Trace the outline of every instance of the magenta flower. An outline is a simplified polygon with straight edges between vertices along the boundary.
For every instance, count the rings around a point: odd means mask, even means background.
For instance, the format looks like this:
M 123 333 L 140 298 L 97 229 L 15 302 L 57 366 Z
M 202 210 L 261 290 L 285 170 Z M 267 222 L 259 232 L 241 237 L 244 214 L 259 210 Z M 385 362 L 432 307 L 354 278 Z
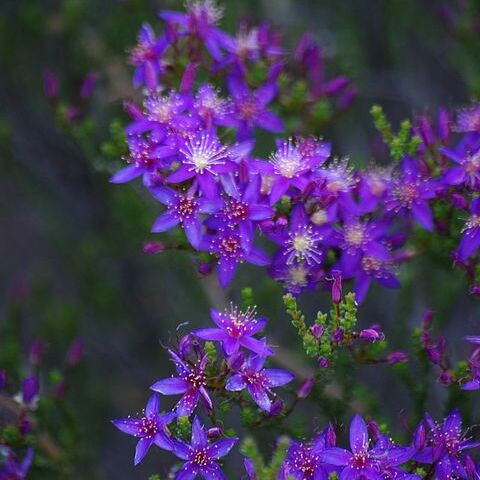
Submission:
M 160 448 L 166 450 L 172 450 L 173 446 L 165 428 L 175 417 L 175 413 L 171 412 L 160 414 L 159 411 L 160 403 L 158 394 L 153 394 L 150 398 L 141 418 L 134 418 L 130 417 L 112 420 L 112 423 L 122 432 L 132 435 L 139 439 L 136 448 L 134 462 L 135 465 L 139 464 L 148 452 L 149 448 L 154 444 Z
M 32 448 L 28 448 L 24 458 L 21 462 L 15 453 L 6 445 L 0 445 L 0 480 L 22 480 L 27 478 L 27 474 L 33 461 L 34 452 Z
M 233 100 L 233 106 L 236 122 L 238 128 L 237 137 L 241 141 L 252 137 L 255 125 L 267 131 L 278 133 L 284 130 L 284 126 L 283 121 L 275 114 L 266 108 L 277 94 L 277 88 L 275 84 L 271 83 L 267 83 L 259 87 L 255 92 L 251 92 L 241 77 L 236 75 L 231 75 L 228 80 L 228 88 Z
M 454 409 L 444 420 L 440 425 L 433 420 L 427 413 L 425 418 L 431 432 L 429 443 L 414 456 L 414 460 L 421 463 L 435 463 L 435 477 L 439 480 L 448 480 L 456 476 L 466 479 L 466 473 L 462 461 L 464 458 L 466 450 L 480 446 L 480 442 L 472 442 L 466 439 L 464 433 L 462 433 L 462 423 L 460 414 L 458 410 Z
M 457 122 L 455 126 L 456 131 L 465 133 L 470 132 L 480 132 L 480 102 L 474 102 L 469 107 L 462 109 L 458 112 L 457 118 Z
M 214 0 L 190 0 L 187 4 L 187 13 L 163 10 L 158 15 L 164 20 L 180 27 L 180 33 L 186 33 L 201 40 L 213 58 L 217 61 L 222 60 L 222 54 L 221 50 L 230 38 L 227 34 L 222 31 L 216 26 L 223 16 L 223 8 L 218 6 Z
M 195 177 L 199 184 L 201 190 L 206 197 L 213 200 L 217 194 L 218 188 L 216 178 L 219 174 L 235 171 L 238 167 L 229 149 L 220 143 L 215 134 L 207 132 L 200 132 L 192 138 L 187 139 L 179 149 L 179 154 L 180 166 L 166 178 L 168 183 L 180 183 Z
M 305 174 L 307 174 L 320 165 L 324 163 L 330 154 L 330 145 L 313 139 L 304 139 L 294 144 L 291 140 L 278 142 L 278 149 L 271 157 L 269 162 L 257 161 L 252 164 L 254 170 L 271 179 L 270 198 L 270 204 L 272 205 L 279 201 L 283 195 L 285 195 L 290 187 L 294 187 L 301 191 L 305 189 L 309 181 Z
M 388 193 L 385 205 L 387 211 L 396 214 L 401 214 L 406 213 L 413 216 L 417 223 L 427 230 L 432 232 L 433 226 L 433 218 L 429 205 L 427 201 L 435 197 L 435 186 L 432 180 L 429 180 L 422 177 L 414 161 L 410 157 L 405 157 L 401 164 L 402 172 L 401 177 L 393 181 L 392 186 Z
M 461 260 L 465 261 L 470 257 L 475 254 L 480 246 L 480 198 L 477 198 L 471 201 L 470 212 L 471 214 L 469 218 L 466 222 L 463 230 L 463 234 L 458 249 L 458 253 Z
M 250 355 L 239 371 L 228 378 L 225 388 L 230 391 L 240 391 L 246 388 L 257 405 L 263 410 L 269 412 L 272 405 L 272 400 L 276 395 L 270 390 L 274 387 L 282 386 L 290 382 L 295 378 L 294 374 L 286 370 L 278 369 L 262 369 L 265 362 L 265 357 L 257 355 Z
M 265 318 L 256 318 L 256 313 L 255 309 L 248 309 L 243 312 L 231 305 L 229 310 L 223 312 L 219 312 L 215 309 L 211 309 L 211 318 L 219 328 L 210 328 L 195 330 L 191 333 L 205 340 L 221 342 L 226 355 L 230 356 L 238 352 L 240 347 L 246 348 L 262 356 L 273 355 L 272 351 L 264 342 L 252 337 L 256 334 L 263 330 L 267 322 Z
M 335 447 L 335 433 L 331 424 L 325 430 L 312 441 L 311 445 L 307 445 L 299 442 L 292 442 L 288 450 L 284 463 L 284 470 L 287 475 L 291 475 L 296 480 L 328 480 L 330 472 L 335 471 L 334 468 L 327 465 L 320 460 L 320 453 L 327 448 Z
M 158 217 L 153 224 L 151 231 L 157 233 L 169 230 L 181 224 L 189 241 L 194 248 L 199 248 L 202 237 L 202 223 L 199 214 L 211 214 L 217 211 L 221 208 L 223 202 L 219 199 L 213 200 L 209 200 L 203 197 L 196 197 L 190 191 L 185 194 L 179 193 L 167 187 L 161 186 L 151 188 L 153 196 L 167 207 L 167 211 Z
M 224 288 L 230 284 L 233 279 L 237 269 L 238 263 L 246 261 L 255 265 L 262 266 L 268 265 L 270 261 L 266 253 L 262 250 L 252 245 L 248 250 L 244 248 L 240 233 L 234 229 L 221 227 L 215 235 L 205 236 L 202 249 L 218 256 L 217 274 L 221 285 Z
M 150 388 L 154 391 L 158 392 L 164 395 L 173 395 L 184 394 L 175 407 L 175 411 L 178 416 L 190 416 L 196 407 L 201 396 L 209 408 L 212 408 L 212 403 L 209 395 L 206 389 L 206 381 L 205 370 L 207 362 L 206 354 L 198 363 L 193 366 L 189 365 L 180 358 L 176 353 L 169 349 L 168 351 L 171 358 L 175 365 L 179 377 L 172 377 L 160 380 L 153 384 Z
M 235 121 L 232 115 L 232 106 L 230 101 L 220 97 L 218 92 L 211 84 L 202 84 L 198 90 L 193 105 L 193 111 L 204 123 L 206 130 L 210 130 L 215 126 L 233 126 Z
M 175 476 L 175 480 L 193 480 L 199 475 L 206 480 L 227 480 L 218 463 L 219 459 L 227 455 L 238 440 L 238 437 L 225 438 L 209 444 L 205 430 L 196 416 L 192 423 L 192 435 L 190 444 L 177 440 L 173 441 L 173 453 L 179 458 L 186 461 Z
M 480 185 L 480 138 L 475 135 L 467 135 L 459 144 L 455 149 L 450 149 L 442 146 L 440 150 L 443 154 L 458 165 L 448 170 L 443 173 L 443 181 L 448 185 L 464 185 L 472 189 L 477 189 Z
M 157 38 L 151 26 L 146 22 L 142 27 L 139 34 L 137 46 L 133 48 L 130 54 L 130 63 L 135 67 L 134 82 L 134 87 L 139 87 L 143 84 L 146 84 L 147 88 L 151 90 L 155 89 L 158 85 L 158 76 L 163 73 L 163 67 L 160 58 L 162 54 L 168 46 L 166 37 Z
M 386 446 L 382 442 L 370 449 L 369 437 L 367 427 L 364 421 L 359 415 L 355 415 L 350 426 L 350 445 L 351 451 L 336 447 L 325 449 L 319 456 L 322 462 L 335 466 L 341 467 L 340 479 L 357 480 L 377 480 L 382 477 L 382 473 L 386 470 L 406 462 L 411 456 L 411 451 L 402 447 Z

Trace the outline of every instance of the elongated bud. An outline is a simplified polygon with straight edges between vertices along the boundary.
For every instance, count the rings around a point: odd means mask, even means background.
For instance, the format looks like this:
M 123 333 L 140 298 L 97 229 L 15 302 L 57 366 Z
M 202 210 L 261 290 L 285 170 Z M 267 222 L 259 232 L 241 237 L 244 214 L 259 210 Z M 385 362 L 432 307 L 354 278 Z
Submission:
M 207 276 L 211 274 L 212 272 L 212 267 L 211 263 L 205 262 L 201 262 L 198 266 L 198 272 L 203 276 Z
M 191 91 L 195 80 L 196 70 L 196 65 L 193 63 L 189 63 L 186 68 L 182 77 L 180 85 L 180 92 L 183 93 L 187 93 Z
M 165 251 L 165 244 L 161 242 L 152 241 L 150 242 L 145 242 L 143 245 L 143 252 L 150 255 L 158 254 L 159 253 Z
M 22 435 L 26 435 L 31 432 L 32 428 L 32 422 L 30 418 L 26 415 L 24 414 L 19 418 L 18 423 L 18 428 L 20 432 Z
M 399 351 L 394 351 L 387 355 L 387 360 L 389 364 L 393 364 L 400 363 L 408 361 L 408 356 L 405 352 Z
M 85 99 L 89 98 L 91 96 L 96 84 L 98 78 L 97 74 L 93 72 L 89 72 L 85 77 L 81 86 L 80 93 L 80 98 Z
M 368 428 L 370 435 L 371 439 L 375 442 L 377 442 L 381 434 L 380 429 L 376 421 L 375 420 L 371 420 L 368 424 Z
M 418 129 L 423 141 L 427 147 L 433 146 L 435 142 L 435 138 L 431 127 L 430 122 L 427 117 L 421 116 L 418 120 Z
M 472 480 L 478 478 L 476 471 L 476 467 L 474 462 L 471 457 L 467 454 L 465 457 L 464 462 L 468 480 Z
M 38 380 L 36 376 L 32 376 L 25 379 L 22 384 L 21 391 L 21 396 L 22 400 L 25 404 L 29 404 L 34 400 L 38 393 L 39 389 L 39 384 Z
M 239 370 L 243 365 L 245 361 L 245 357 L 243 353 L 244 352 L 238 352 L 229 357 L 228 362 L 230 366 L 231 369 L 235 371 Z
M 244 466 L 246 471 L 249 478 L 249 480 L 257 480 L 257 478 L 254 467 L 253 463 L 250 459 L 246 458 L 244 460 Z
M 329 447 L 334 447 L 336 444 L 336 434 L 335 429 L 332 423 L 329 423 L 329 424 L 326 430 L 326 446 Z
M 134 120 L 138 120 L 142 118 L 143 118 L 143 113 L 141 108 L 137 105 L 135 103 L 126 101 L 125 103 L 124 101 L 123 107 L 126 113 Z
M 314 385 L 314 379 L 312 378 L 306 378 L 300 386 L 297 392 L 297 397 L 303 399 L 307 397 L 310 393 Z
M 343 329 L 339 327 L 333 332 L 332 336 L 332 340 L 333 342 L 338 344 L 342 342 L 344 338 L 344 331 Z
M 431 309 L 427 309 L 424 313 L 422 320 L 422 328 L 424 329 L 428 329 L 431 327 L 433 316 L 433 312 Z
M 58 96 L 59 91 L 58 82 L 58 77 L 53 71 L 49 70 L 44 73 L 44 88 L 45 94 L 49 100 L 55 100 Z
M 82 339 L 78 338 L 73 341 L 69 347 L 67 354 L 67 364 L 73 367 L 79 364 L 82 359 L 84 351 L 84 344 Z
M 453 193 L 450 198 L 452 203 L 457 209 L 461 209 L 466 210 L 468 209 L 468 203 L 466 199 L 461 194 L 457 193 Z
M 0 370 L 0 392 L 6 387 L 7 381 L 7 376 L 5 370 Z
M 421 421 L 417 427 L 414 433 L 413 440 L 413 444 L 416 450 L 420 451 L 424 449 L 426 444 L 426 431 L 425 426 L 423 421 Z
M 438 134 L 440 139 L 442 143 L 445 143 L 448 139 L 450 135 L 451 121 L 447 110 L 443 107 L 439 109 L 438 118 Z
M 29 354 L 30 361 L 33 365 L 37 365 L 40 363 L 45 351 L 45 343 L 39 340 L 33 340 L 33 341 L 30 347 L 30 356 Z
M 342 272 L 339 270 L 333 270 L 331 273 L 333 281 L 332 286 L 331 292 L 332 296 L 332 301 L 337 304 L 341 302 L 342 296 Z
M 328 96 L 332 96 L 337 94 L 342 90 L 348 85 L 350 81 L 348 77 L 341 75 L 343 76 L 340 76 L 336 77 L 328 82 L 325 88 L 325 94 Z
M 446 370 L 442 372 L 439 378 L 439 381 L 442 385 L 447 386 L 451 385 L 454 381 L 454 379 L 451 371 L 450 370 Z

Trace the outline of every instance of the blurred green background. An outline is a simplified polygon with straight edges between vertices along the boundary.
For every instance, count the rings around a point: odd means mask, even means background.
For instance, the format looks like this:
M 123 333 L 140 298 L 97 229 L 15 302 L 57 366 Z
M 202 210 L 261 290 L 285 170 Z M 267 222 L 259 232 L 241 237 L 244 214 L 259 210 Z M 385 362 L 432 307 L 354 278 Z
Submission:
M 161 27 L 155 13 L 161 8 L 182 9 L 182 2 L 154 0 L 4 0 L 0 1 L 0 249 L 2 259 L 0 263 L 0 352 L 5 346 L 9 321 L 16 324 L 16 338 L 25 352 L 31 337 L 45 338 L 53 351 L 62 350 L 78 334 L 85 340 L 87 357 L 69 393 L 78 422 L 78 478 L 145 478 L 156 471 L 162 476 L 171 457 L 154 452 L 138 469 L 132 465 L 134 442 L 113 429 L 108 420 L 141 410 L 148 396 L 147 386 L 170 372 L 171 365 L 160 344 L 186 331 L 176 332 L 176 324 L 206 325 L 209 306 L 237 298 L 242 287 L 253 285 L 259 311 L 272 319 L 269 328 L 278 343 L 290 346 L 295 364 L 303 362 L 281 302 L 281 288 L 255 269 L 244 266 L 229 291 L 221 292 L 214 278 L 200 279 L 189 256 L 173 252 L 148 257 L 142 252 L 142 242 L 155 238 L 147 233 L 159 210 L 138 185 L 115 186 L 108 183 L 109 173 L 121 164 L 109 147 L 112 121 L 128 122 L 121 109 L 124 98 L 138 98 L 132 87 L 126 52 L 135 42 L 138 29 L 143 21 L 150 21 L 158 33 Z M 292 51 L 296 37 L 311 29 L 321 44 L 329 72 L 349 74 L 360 94 L 351 108 L 320 134 L 332 140 L 336 155 L 349 155 L 358 166 L 368 164 L 379 147 L 368 111 L 373 103 L 381 103 L 394 124 L 413 114 L 435 113 L 438 106 L 454 107 L 467 103 L 480 89 L 480 61 L 478 57 L 479 2 L 446 2 L 454 14 L 453 24 L 441 1 L 411 0 L 262 0 L 223 1 L 226 9 L 223 26 L 231 32 L 242 18 L 255 22 L 265 19 L 284 32 L 287 48 Z M 360 311 L 360 324 L 382 323 L 391 337 L 392 347 L 403 347 L 426 306 L 437 310 L 442 332 L 452 339 L 457 358 L 466 355 L 460 337 L 468 332 L 478 334 L 478 305 L 469 297 L 463 276 L 452 269 L 449 252 L 439 250 L 401 269 L 402 290 L 393 292 L 374 287 Z M 74 102 L 84 75 L 91 70 L 99 76 L 92 100 L 82 106 L 82 116 L 74 125 L 63 125 L 44 96 L 42 78 L 47 69 L 59 75 L 62 103 Z M 360 375 L 380 393 L 380 401 L 367 404 L 367 411 L 400 418 L 411 406 L 403 388 L 386 367 L 364 367 Z M 306 293 L 300 302 L 308 313 L 328 305 L 327 292 Z M 438 387 L 430 397 L 435 412 L 446 394 Z

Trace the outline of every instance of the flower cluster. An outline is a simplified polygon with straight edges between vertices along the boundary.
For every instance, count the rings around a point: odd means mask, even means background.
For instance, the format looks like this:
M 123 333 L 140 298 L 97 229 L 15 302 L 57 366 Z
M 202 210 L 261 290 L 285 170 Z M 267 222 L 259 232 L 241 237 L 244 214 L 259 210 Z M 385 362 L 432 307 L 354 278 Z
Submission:
M 309 443 L 291 441 L 279 471 L 278 479 L 311 480 L 334 478 L 357 480 L 397 479 L 414 480 L 431 477 L 440 480 L 449 480 L 453 478 L 478 478 L 479 470 L 468 453 L 470 449 L 479 447 L 480 443 L 470 441 L 462 430 L 461 418 L 458 411 L 454 410 L 439 425 L 427 414 L 417 427 L 410 444 L 402 445 L 395 442 L 379 429 L 378 424 L 372 420 L 367 424 L 360 415 L 355 415 L 351 422 L 349 434 L 350 450 L 336 446 L 336 435 L 332 423 Z M 248 477 L 252 480 L 259 479 L 254 462 L 247 460 L 246 465 Z
M 286 370 L 273 368 L 264 368 L 265 360 L 275 354 L 264 338 L 255 338 L 266 326 L 266 319 L 256 317 L 256 311 L 252 308 L 242 311 L 233 306 L 222 312 L 212 309 L 211 314 L 215 327 L 194 330 L 180 340 L 176 349 L 169 348 L 168 352 L 176 370 L 176 375 L 156 382 L 150 387 L 154 392 L 141 416 L 137 418 L 124 418 L 112 421 L 118 429 L 139 438 L 135 455 L 135 464 L 139 463 L 153 444 L 187 461 L 177 478 L 189 472 L 201 473 L 207 478 L 220 478 L 216 461 L 230 450 L 237 439 L 228 437 L 208 445 L 206 434 L 197 414 L 200 405 L 206 414 L 212 417 L 217 407 L 212 399 L 214 394 L 223 401 L 234 402 L 244 405 L 253 401 L 266 417 L 279 415 L 283 406 L 273 389 L 290 383 L 296 375 Z M 192 447 L 186 446 L 182 439 L 172 433 L 185 418 L 192 417 Z M 181 397 L 171 410 L 165 413 L 159 413 L 159 394 Z M 207 431 L 221 434 L 221 430 L 217 424 Z M 219 342 L 219 358 L 213 342 Z
M 165 23 L 165 33 L 157 38 L 150 26 L 145 25 L 140 33 L 138 46 L 132 50 L 131 62 L 135 67 L 135 85 L 146 85 L 143 106 L 127 104 L 133 121 L 126 129 L 129 153 L 126 158 L 129 164 L 110 179 L 114 183 L 123 183 L 140 176 L 154 198 L 164 206 L 164 212 L 153 222 L 152 232 L 158 233 L 181 227 L 192 251 L 210 253 L 209 263 L 216 263 L 220 283 L 224 288 L 231 282 L 240 263 L 245 262 L 267 267 L 271 276 L 284 284 L 288 292 L 295 294 L 323 283 L 333 269 L 341 271 L 345 279 L 354 279 L 357 302 L 362 302 L 373 280 L 389 288 L 399 287 L 394 268 L 417 252 L 404 245 L 415 224 L 429 232 L 444 233 L 451 230 L 460 210 L 468 211 L 463 237 L 455 253 L 458 264 L 467 269 L 480 244 L 479 206 L 474 194 L 478 187 L 479 147 L 478 104 L 460 112 L 455 130 L 464 134 L 458 145 L 450 148 L 451 120 L 446 110 L 440 110 L 436 132 L 427 117 L 420 117 L 412 128 L 409 123 L 396 137 L 387 129 L 382 131 L 394 157 L 403 157 L 398 167 L 354 170 L 346 160 L 332 159 L 330 143 L 298 132 L 308 129 L 308 123 L 291 131 L 279 117 L 287 103 L 284 82 L 293 78 L 277 33 L 265 25 L 240 32 L 235 38 L 218 28 L 222 10 L 211 0 L 188 2 L 186 13 L 159 12 Z M 350 88 L 348 79 L 342 75 L 326 83 L 319 72 L 320 52 L 311 35 L 304 35 L 298 46 L 292 63 L 299 62 L 306 70 L 310 83 L 304 96 L 304 106 L 341 93 Z M 260 158 L 255 149 L 255 133 L 261 130 L 288 137 L 278 140 L 269 158 Z M 273 242 L 274 251 L 271 257 L 255 243 L 260 235 Z M 446 204 L 450 211 L 436 219 L 432 213 L 432 204 Z M 408 150 L 401 148 L 413 134 Z M 179 65 L 187 55 L 188 63 L 183 69 Z M 204 82 L 205 74 L 210 76 L 211 82 Z M 202 273 L 210 270 L 202 263 Z

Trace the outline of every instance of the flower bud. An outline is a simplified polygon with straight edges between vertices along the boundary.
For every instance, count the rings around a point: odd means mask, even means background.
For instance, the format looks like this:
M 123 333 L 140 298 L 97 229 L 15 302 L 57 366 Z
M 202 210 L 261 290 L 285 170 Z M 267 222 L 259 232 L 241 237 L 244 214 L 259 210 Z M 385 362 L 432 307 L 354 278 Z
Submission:
M 182 77 L 179 91 L 184 94 L 189 92 L 192 90 L 193 82 L 195 81 L 196 69 L 196 65 L 193 63 L 189 63 L 186 68 Z
M 59 90 L 58 81 L 58 77 L 53 71 L 47 70 L 44 75 L 44 88 L 45 94 L 49 100 L 53 100 L 57 98 Z
M 424 313 L 421 325 L 423 329 L 428 329 L 430 328 L 432 324 L 433 314 L 433 310 L 429 309 L 427 309 Z
M 327 428 L 326 437 L 326 447 L 334 447 L 336 444 L 336 433 L 334 427 L 332 423 L 329 423 Z
M 216 426 L 208 429 L 206 433 L 207 433 L 207 437 L 211 439 L 215 439 L 219 438 L 222 434 L 223 433 L 223 429 L 220 427 Z
M 426 445 L 426 431 L 425 426 L 423 421 L 421 421 L 417 427 L 414 433 L 413 440 L 413 444 L 416 450 L 420 451 L 424 449 Z
M 426 146 L 429 147 L 433 146 L 435 142 L 435 138 L 431 127 L 430 122 L 427 117 L 421 116 L 418 120 L 418 129 L 422 139 Z
M 447 386 L 451 385 L 454 381 L 454 379 L 451 371 L 449 370 L 444 370 L 441 374 L 438 380 L 442 385 Z
M 153 241 L 149 242 L 145 242 L 143 245 L 143 252 L 146 254 L 152 255 L 157 254 L 165 250 L 165 244 L 161 242 Z
M 337 94 L 342 90 L 349 84 L 350 80 L 345 76 L 341 75 L 336 77 L 328 82 L 325 88 L 325 94 L 328 96 L 333 96 Z
M 45 343 L 37 339 L 32 341 L 30 348 L 30 356 L 29 354 L 30 361 L 32 365 L 37 365 L 40 363 L 45 351 Z
M 21 415 L 19 419 L 18 420 L 18 428 L 21 434 L 23 435 L 27 435 L 32 429 L 32 422 L 30 418 L 26 415 Z
M 464 459 L 465 470 L 466 470 L 467 475 L 467 479 L 470 480 L 477 479 L 478 477 L 476 471 L 476 467 L 474 462 L 471 457 L 467 454 Z
M 257 477 L 255 472 L 253 463 L 250 459 L 246 458 L 244 460 L 244 466 L 248 476 L 250 480 L 257 480 Z
M 138 120 L 142 118 L 143 118 L 143 113 L 141 108 L 134 103 L 132 102 L 126 102 L 128 101 L 124 102 L 123 107 L 125 111 L 132 119 L 133 120 Z
M 283 403 L 280 399 L 276 399 L 272 404 L 270 408 L 269 415 L 270 417 L 274 417 L 278 416 L 281 412 L 283 408 Z
M 405 352 L 399 351 L 394 351 L 387 355 L 387 360 L 389 364 L 403 363 L 404 362 L 408 361 L 408 356 Z
M 337 304 L 341 302 L 342 296 L 342 272 L 339 270 L 332 270 L 331 274 L 332 276 L 333 283 L 332 284 L 331 293 L 332 297 L 332 301 Z
M 342 342 L 344 338 L 344 331 L 343 329 L 339 327 L 333 332 L 332 336 L 332 340 L 333 342 L 338 344 Z
M 440 139 L 442 143 L 445 143 L 448 139 L 450 135 L 450 127 L 451 123 L 448 112 L 445 108 L 441 107 L 439 110 L 437 121 L 438 121 L 438 134 Z
M 325 369 L 329 367 L 330 361 L 326 358 L 322 356 L 323 357 L 319 357 L 318 361 L 319 365 L 320 368 Z
M 454 208 L 466 210 L 468 209 L 468 205 L 467 201 L 464 196 L 458 193 L 452 193 L 450 197 L 452 204 L 456 207 Z
M 192 350 L 192 345 L 191 336 L 188 334 L 186 335 L 180 339 L 178 348 L 180 357 L 185 358 L 189 356 Z
M 210 263 L 206 262 L 201 262 L 198 266 L 198 270 L 199 274 L 203 276 L 207 276 L 211 274 L 212 272 L 212 266 Z
M 370 436 L 373 441 L 373 442 L 377 442 L 381 434 L 380 429 L 376 421 L 375 420 L 371 420 L 368 424 L 368 428 L 370 435 Z
M 80 338 L 76 338 L 70 345 L 67 354 L 66 361 L 69 366 L 73 367 L 79 364 L 83 356 L 84 350 L 84 343 Z
M 306 378 L 300 386 L 297 392 L 297 397 L 303 399 L 307 397 L 310 393 L 314 385 L 314 379 L 312 378 Z
M 363 340 L 370 342 L 382 341 L 385 337 L 383 333 L 379 331 L 374 328 L 367 328 L 369 329 L 365 329 L 360 332 L 359 337 Z
M 1 391 L 6 387 L 7 381 L 7 376 L 5 370 L 0 370 L 0 391 Z
M 32 376 L 25 379 L 22 384 L 21 391 L 21 396 L 23 403 L 28 404 L 32 403 L 35 399 L 38 394 L 39 388 L 39 384 L 38 380 L 36 376 Z
M 322 336 L 324 332 L 324 328 L 323 325 L 316 323 L 310 327 L 310 330 L 312 334 L 316 339 L 320 339 Z
M 97 74 L 93 72 L 89 72 L 85 77 L 81 86 L 80 93 L 80 98 L 85 99 L 86 99 L 90 97 L 95 87 L 97 80 Z

